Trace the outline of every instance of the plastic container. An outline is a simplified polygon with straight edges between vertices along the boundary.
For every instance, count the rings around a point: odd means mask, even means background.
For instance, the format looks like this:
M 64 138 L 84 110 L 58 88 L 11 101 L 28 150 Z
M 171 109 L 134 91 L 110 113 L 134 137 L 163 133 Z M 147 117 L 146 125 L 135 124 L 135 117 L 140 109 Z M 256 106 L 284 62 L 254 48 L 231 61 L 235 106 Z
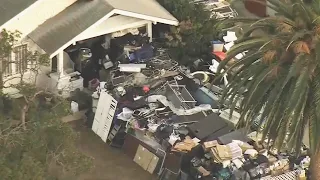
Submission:
M 222 52 L 223 51 L 224 43 L 220 41 L 211 41 L 212 47 L 212 52 Z

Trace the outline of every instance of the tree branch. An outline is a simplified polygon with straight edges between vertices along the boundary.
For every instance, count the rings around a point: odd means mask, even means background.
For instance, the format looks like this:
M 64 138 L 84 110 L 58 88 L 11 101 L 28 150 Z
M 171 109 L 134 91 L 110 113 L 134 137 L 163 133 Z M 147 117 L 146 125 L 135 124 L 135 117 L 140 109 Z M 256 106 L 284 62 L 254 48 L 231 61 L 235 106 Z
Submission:
M 36 93 L 34 95 L 31 99 L 31 101 L 35 101 L 33 100 L 39 95 L 45 92 L 46 91 L 41 91 L 43 90 L 39 91 Z
M 30 100 L 32 102 L 34 102 L 34 99 L 39 95 L 44 92 L 42 91 L 38 91 L 38 92 L 34 94 L 32 98 L 28 99 L 25 95 L 23 96 L 25 101 L 25 103 L 22 109 L 21 110 L 21 122 L 24 130 L 26 130 L 27 129 L 25 125 L 26 121 L 26 116 L 29 109 L 29 104 Z

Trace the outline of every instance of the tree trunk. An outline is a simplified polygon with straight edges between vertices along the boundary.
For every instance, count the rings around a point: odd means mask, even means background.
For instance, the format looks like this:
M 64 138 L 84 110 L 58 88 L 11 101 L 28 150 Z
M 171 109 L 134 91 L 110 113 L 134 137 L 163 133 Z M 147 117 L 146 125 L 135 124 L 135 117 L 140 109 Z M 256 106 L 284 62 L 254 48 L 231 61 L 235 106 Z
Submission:
M 26 130 L 26 124 L 25 126 L 26 120 L 26 116 L 28 109 L 28 104 L 25 104 L 22 109 L 21 112 L 21 121 L 23 129 Z
M 33 97 L 30 99 L 29 99 L 25 96 L 24 95 L 25 104 L 24 104 L 22 109 L 21 110 L 20 118 L 22 125 L 23 129 L 26 130 L 26 117 L 29 110 L 29 106 L 31 102 L 33 102 L 38 95 L 44 92 L 42 91 L 38 91 L 40 92 L 35 93 Z
M 3 71 L 0 70 L 0 92 L 1 92 L 4 86 L 3 76 L 3 72 L 2 74 Z M 1 64 L 1 60 L 0 62 Z M 1 69 L 1 65 L 0 67 Z
M 3 77 L 1 72 L 0 75 L 0 91 L 2 91 L 4 85 L 3 84 Z
M 316 153 L 312 156 L 311 161 L 311 166 L 310 168 L 311 172 L 311 176 L 312 176 L 311 180 L 320 180 L 320 145 L 319 143 Z

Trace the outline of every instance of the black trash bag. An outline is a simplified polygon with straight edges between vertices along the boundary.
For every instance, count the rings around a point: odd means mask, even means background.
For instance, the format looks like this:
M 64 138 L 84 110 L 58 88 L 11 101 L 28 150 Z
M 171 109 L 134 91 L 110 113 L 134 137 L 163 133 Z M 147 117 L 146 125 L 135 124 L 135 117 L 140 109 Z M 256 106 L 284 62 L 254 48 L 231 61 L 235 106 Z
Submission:
M 155 135 L 156 139 L 160 142 L 158 143 L 162 143 L 162 140 L 169 138 L 169 137 L 172 133 L 174 128 L 171 126 L 165 124 L 161 124 L 163 125 L 158 126 L 157 131 L 156 129 Z

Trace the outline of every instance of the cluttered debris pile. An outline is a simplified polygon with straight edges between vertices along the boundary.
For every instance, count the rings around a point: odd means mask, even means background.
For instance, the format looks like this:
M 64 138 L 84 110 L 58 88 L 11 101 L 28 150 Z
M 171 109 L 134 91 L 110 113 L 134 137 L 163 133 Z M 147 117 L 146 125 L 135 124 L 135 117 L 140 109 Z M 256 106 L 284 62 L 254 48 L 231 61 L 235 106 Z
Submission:
M 277 151 L 267 150 L 267 145 L 256 140 L 256 136 L 251 136 L 255 138 L 249 138 L 252 134 L 256 134 L 256 132 L 246 135 L 238 130 L 221 137 L 216 140 L 203 142 L 199 148 L 192 153 L 196 154 L 191 160 L 191 165 L 189 171 L 193 172 L 193 178 L 197 179 L 197 177 L 211 177 L 213 176 L 219 179 L 260 179 L 264 180 L 271 179 L 306 179 L 306 173 L 310 164 L 310 157 L 308 156 L 305 148 L 303 148 L 302 155 L 298 158 L 289 154 L 276 152 Z M 242 137 L 242 140 L 236 140 L 240 138 L 232 138 L 232 136 L 237 137 Z M 204 171 L 199 171 L 199 169 L 206 170 Z
M 168 55 L 164 49 L 158 49 L 156 54 L 150 58 L 126 63 L 121 63 L 110 71 L 110 77 L 108 81 L 91 82 L 90 88 L 92 92 L 92 108 L 87 114 L 87 124 L 102 140 L 112 146 L 121 148 L 134 161 L 149 173 L 158 175 L 161 180 L 187 177 L 193 179 L 273 179 L 281 176 L 288 180 L 306 176 L 310 160 L 306 152 L 298 159 L 293 157 L 288 153 L 270 151 L 269 147 L 252 135 L 252 130 L 236 130 L 235 126 L 239 119 L 240 114 L 236 112 L 230 117 L 230 110 L 227 105 L 220 105 L 218 101 L 221 91 L 227 82 L 222 79 L 222 84 L 214 84 L 219 90 L 212 92 L 208 87 L 209 79 L 215 78 L 215 64 L 210 65 L 206 71 L 195 69 L 191 71 L 188 67 L 181 66 Z
M 121 148 L 126 155 L 151 174 L 155 174 L 162 180 L 177 179 L 181 180 L 190 179 L 272 179 L 283 176 L 287 180 L 306 177 L 310 159 L 307 153 L 302 154 L 300 158 L 293 158 L 291 154 L 285 151 L 274 151 L 269 148 L 269 144 L 262 143 L 262 139 L 257 138 L 259 134 L 256 128 L 235 130 L 241 114 L 235 110 L 232 115 L 227 100 L 224 104 L 218 103 L 222 92 L 228 84 L 228 79 L 233 73 L 225 74 L 221 79 L 217 79 L 217 69 L 220 61 L 224 60 L 227 53 L 237 39 L 236 33 L 229 31 L 221 39 L 212 41 L 212 61 L 197 60 L 189 67 L 183 66 L 169 56 L 166 49 L 155 47 L 142 29 L 134 34 L 120 36 L 124 33 L 119 32 L 81 43 L 67 48 L 66 52 L 71 59 L 75 59 L 75 68 L 81 73 L 84 91 L 75 91 L 71 104 L 73 112 L 90 107 L 86 114 L 86 125 L 106 143 L 111 146 Z M 243 57 L 244 51 L 230 61 L 230 65 Z
M 229 2 L 225 0 L 193 0 L 192 2 L 196 4 L 203 4 L 206 10 L 210 11 L 211 13 L 211 17 L 214 18 L 220 19 L 233 18 L 238 16 L 238 14 L 236 10 L 232 8 Z

